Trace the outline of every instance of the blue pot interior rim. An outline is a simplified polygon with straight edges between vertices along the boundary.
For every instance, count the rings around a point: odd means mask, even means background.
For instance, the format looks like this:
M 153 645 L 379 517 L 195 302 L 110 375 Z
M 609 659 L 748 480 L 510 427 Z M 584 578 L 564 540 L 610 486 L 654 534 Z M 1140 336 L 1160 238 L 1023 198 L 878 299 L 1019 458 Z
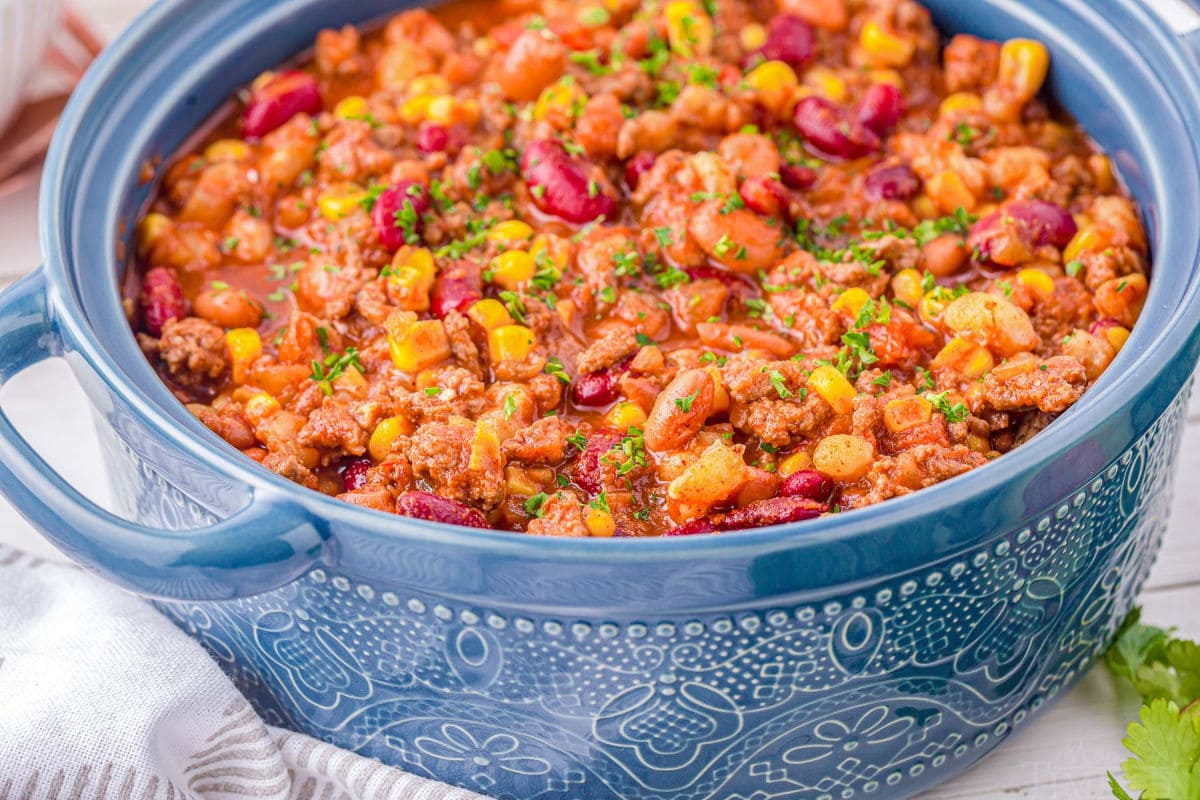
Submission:
M 722 553 L 767 551 L 833 542 L 913 521 L 939 509 L 1002 489 L 1005 483 L 1062 457 L 1100 421 L 1128 412 L 1157 380 L 1171 385 L 1154 400 L 1160 413 L 1192 372 L 1176 364 L 1200 329 L 1200 239 L 1191 214 L 1200 204 L 1200 64 L 1159 18 L 1133 0 L 1066 0 L 1048 8 L 1027 6 L 1019 0 L 987 0 L 936 14 L 940 23 L 986 30 L 997 14 L 1012 31 L 1027 29 L 1050 43 L 1057 64 L 1063 58 L 1098 78 L 1118 114 L 1117 122 L 1153 159 L 1140 166 L 1148 171 L 1141 201 L 1157 213 L 1148 222 L 1160 267 L 1151 289 L 1143 321 L 1105 378 L 1077 405 L 1028 444 L 964 476 L 885 503 L 805 523 L 721 536 L 696 536 L 685 540 L 642 539 L 619 542 L 516 536 L 510 533 L 459 529 L 366 511 L 300 488 L 254 464 L 211 434 L 176 401 L 140 354 L 125 320 L 112 280 L 83 282 L 78 239 L 89 241 L 87 272 L 117 276 L 123 270 L 121 233 L 128 238 L 130 191 L 146 194 L 147 186 L 134 189 L 143 160 L 155 152 L 150 139 L 181 107 L 204 116 L 225 100 L 230 90 L 200 92 L 205 74 L 236 50 L 241 76 L 222 75 L 222 86 L 244 85 L 257 73 L 284 60 L 296 41 L 310 41 L 315 29 L 333 21 L 307 12 L 319 9 L 343 18 L 399 5 L 385 1 L 357 4 L 352 14 L 327 0 L 295 0 L 260 6 L 250 0 L 219 0 L 199 5 L 186 0 L 162 0 L 139 18 L 98 60 L 80 86 L 64 114 L 46 164 L 40 210 L 42 245 L 48 264 L 50 304 L 70 346 L 104 382 L 175 447 L 224 476 L 304 509 L 330 525 L 498 552 L 523 553 L 542 558 L 617 561 L 629 559 L 686 559 Z M 143 83 L 162 79 L 146 67 L 188 44 L 180 21 L 190 11 L 208 19 L 241 14 L 246 22 L 240 37 L 203 43 L 212 60 L 168 82 L 157 105 L 136 111 L 127 104 L 143 97 Z M 1133 115 L 1130 97 L 1115 72 L 1127 69 L 1136 64 L 1170 102 L 1157 120 Z M 88 163 L 88 150 L 104 136 L 129 143 L 119 163 Z M 107 208 L 86 204 L 98 182 L 107 182 Z M 263 47 L 280 27 L 297 32 Z M 1087 31 L 1091 39 L 1082 44 L 1066 31 Z M 1159 140 L 1165 125 L 1178 134 L 1168 143 Z M 1138 413 L 1143 431 L 1154 420 Z M 1094 47 L 1102 36 L 1113 52 Z M 991 531 L 981 520 L 978 539 Z

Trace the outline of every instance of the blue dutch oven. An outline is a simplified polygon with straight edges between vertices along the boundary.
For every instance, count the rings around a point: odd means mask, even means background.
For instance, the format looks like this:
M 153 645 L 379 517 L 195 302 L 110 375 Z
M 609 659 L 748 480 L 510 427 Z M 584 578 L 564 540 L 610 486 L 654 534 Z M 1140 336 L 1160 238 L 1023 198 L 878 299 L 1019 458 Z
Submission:
M 404 6 L 394 0 L 162 0 L 95 64 L 65 114 L 46 169 L 40 230 L 48 264 L 0 297 L 0 382 L 47 356 L 67 358 L 93 403 L 122 517 L 97 508 L 54 473 L 0 414 L 0 490 L 65 553 L 116 583 L 148 596 L 207 647 L 269 720 L 419 773 L 503 798 L 677 799 L 905 797 L 945 780 L 979 759 L 1060 694 L 1102 653 L 1151 566 L 1164 530 L 1190 376 L 1200 350 L 1200 34 L 1173 31 L 1135 0 L 926 0 L 944 30 L 1046 40 L 1053 51 L 1052 90 L 1110 153 L 1145 211 L 1156 254 L 1152 291 L 1140 325 L 1099 386 L 1031 443 L 966 476 L 885 504 L 798 525 L 681 540 L 562 540 L 451 528 L 378 514 L 313 494 L 262 470 L 201 427 L 156 379 L 125 322 L 117 287 L 136 214 L 152 190 L 142 166 L 160 164 L 237 88 L 309 44 L 319 28 L 372 19 Z

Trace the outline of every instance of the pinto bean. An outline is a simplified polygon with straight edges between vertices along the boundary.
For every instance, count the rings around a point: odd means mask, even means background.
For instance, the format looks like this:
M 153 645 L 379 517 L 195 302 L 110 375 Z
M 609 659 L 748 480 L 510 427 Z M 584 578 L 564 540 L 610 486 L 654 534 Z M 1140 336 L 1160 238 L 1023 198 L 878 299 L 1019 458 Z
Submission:
M 1062 345 L 1063 353 L 1077 359 L 1083 364 L 1089 381 L 1097 380 L 1109 366 L 1116 356 L 1116 352 L 1112 345 L 1105 339 L 1082 330 L 1074 330 L 1064 341 Z
M 1146 277 L 1140 274 L 1132 274 L 1124 277 L 1111 279 L 1102 284 L 1096 291 L 1093 303 L 1100 315 L 1118 320 L 1124 327 L 1132 327 L 1140 315 L 1148 290 L 1148 283 Z
M 228 329 L 239 328 L 256 328 L 261 323 L 263 315 L 262 306 L 243 291 L 234 289 L 211 289 L 203 292 L 194 300 L 193 309 L 197 316 Z
M 526 30 L 516 41 L 501 63 L 496 74 L 496 79 L 508 99 L 519 102 L 529 102 L 537 99 L 542 90 L 562 76 L 566 65 L 566 48 L 559 40 L 546 36 L 540 31 Z
M 778 226 L 772 227 L 760 216 L 746 208 L 736 209 L 727 214 L 721 214 L 722 202 L 710 201 L 701 206 L 689 223 L 689 232 L 693 238 L 708 255 L 729 269 L 738 272 L 753 274 L 771 268 L 783 258 L 784 254 L 779 244 L 781 234 Z
M 972 334 L 992 349 L 1005 356 L 1012 356 L 1018 353 L 1032 351 L 1041 342 L 1028 315 L 1020 308 L 1004 298 L 980 292 L 971 292 L 951 302 L 943 312 L 942 321 L 947 328 L 959 334 Z
M 921 249 L 922 267 L 936 277 L 947 277 L 955 274 L 965 267 L 970 256 L 970 251 L 961 236 L 949 234 L 937 238 L 925 244 Z
M 680 373 L 658 397 L 644 427 L 645 444 L 653 450 L 672 450 L 683 446 L 700 431 L 712 410 L 715 392 L 715 386 L 711 375 L 707 370 L 695 369 Z

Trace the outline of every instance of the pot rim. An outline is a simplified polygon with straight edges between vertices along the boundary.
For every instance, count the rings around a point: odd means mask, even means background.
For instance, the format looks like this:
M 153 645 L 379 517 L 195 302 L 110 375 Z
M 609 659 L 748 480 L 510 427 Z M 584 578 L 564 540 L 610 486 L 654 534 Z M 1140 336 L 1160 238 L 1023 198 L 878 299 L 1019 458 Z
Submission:
M 1105 421 L 1129 409 L 1169 368 L 1200 330 L 1200 275 L 1192 274 L 1185 296 L 1172 302 L 1170 319 L 1149 333 L 1142 326 L 1142 341 L 1124 349 L 1105 377 L 1077 404 L 1029 442 L 989 464 L 916 493 L 857 510 L 805 522 L 726 534 L 711 534 L 677 538 L 652 537 L 618 541 L 513 535 L 509 532 L 461 528 L 388 515 L 359 508 L 296 485 L 264 469 L 225 444 L 196 421 L 184 422 L 169 412 L 162 399 L 177 403 L 166 390 L 154 397 L 137 383 L 107 350 L 71 289 L 63 230 L 71 189 L 66 183 L 71 154 L 87 144 L 76 138 L 81 124 L 93 114 L 110 78 L 125 69 L 128 58 L 142 47 L 153 47 L 153 33 L 192 0 L 161 0 L 137 19 L 97 60 L 66 108 L 46 161 L 40 205 L 40 234 L 48 266 L 50 303 L 72 346 L 104 383 L 174 447 L 220 475 L 284 500 L 335 530 L 352 530 L 400 540 L 408 538 L 484 552 L 555 561 L 614 563 L 641 561 L 665 562 L 754 555 L 851 541 L 876 531 L 911 525 L 939 510 L 1000 491 L 1018 476 L 1037 472 L 1063 456 Z M 1103 4 L 1138 23 L 1148 38 L 1141 43 L 1153 52 L 1156 78 L 1165 85 L 1164 70 L 1168 72 L 1176 105 L 1170 110 L 1193 135 L 1187 164 L 1200 173 L 1200 61 L 1186 51 L 1187 43 L 1150 9 L 1128 0 L 1106 0 L 1098 10 L 1085 0 L 1063 0 L 1072 13 L 1104 19 Z M 1163 204 L 1161 171 L 1171 168 L 1158 164 L 1145 164 L 1153 196 Z M 978 529 L 957 541 L 963 548 L 983 540 L 994 530 L 982 521 Z M 1167 240 L 1173 230 L 1171 214 L 1166 214 L 1159 228 L 1156 244 Z M 1150 138 L 1149 121 L 1125 118 L 1123 122 Z M 1100 65 L 1100 58 L 1076 50 L 1080 62 Z M 111 244 L 116 231 L 99 234 Z

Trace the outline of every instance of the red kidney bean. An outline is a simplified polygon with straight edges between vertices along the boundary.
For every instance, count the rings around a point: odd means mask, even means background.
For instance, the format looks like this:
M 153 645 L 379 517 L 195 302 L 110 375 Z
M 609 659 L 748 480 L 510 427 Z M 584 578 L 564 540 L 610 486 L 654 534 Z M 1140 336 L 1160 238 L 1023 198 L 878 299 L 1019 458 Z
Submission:
M 576 382 L 572 392 L 572 398 L 576 405 L 587 407 L 601 407 L 616 401 L 620 392 L 618 377 L 629 371 L 633 358 L 631 354 L 607 369 L 580 376 Z
M 832 496 L 835 486 L 833 481 L 823 473 L 815 470 L 800 470 L 789 476 L 781 486 L 780 495 L 786 497 L 797 497 L 823 503 L 827 503 Z
M 1077 225 L 1072 215 L 1065 209 L 1053 203 L 1039 200 L 1026 200 L 1009 203 L 1005 208 L 1005 212 L 1031 233 L 1033 244 L 1039 246 L 1050 244 L 1060 248 L 1066 247 L 1077 232 Z
M 1121 322 L 1113 318 L 1102 318 L 1093 323 L 1089 328 L 1089 332 L 1095 336 L 1102 336 L 1104 332 L 1112 328 L 1121 326 Z
M 984 217 L 973 225 L 967 241 L 968 246 L 978 251 L 986 261 L 992 257 L 994 244 L 1002 248 L 1017 239 L 1030 250 L 1050 243 L 1062 249 L 1071 241 L 1078 229 L 1073 217 L 1064 209 L 1054 204 L 1037 199 L 1010 203 Z
M 300 113 L 315 115 L 321 112 L 323 105 L 318 84 L 314 77 L 300 71 L 287 71 L 280 74 L 252 93 L 243 117 L 242 132 L 244 137 L 251 140 L 260 139 L 281 126 Z
M 817 518 L 828 510 L 826 505 L 806 498 L 794 497 L 778 497 L 759 501 L 741 509 L 730 512 L 720 523 L 720 530 L 741 530 L 802 521 Z
M 609 371 L 606 370 L 579 376 L 572 390 L 572 400 L 578 406 L 591 408 L 606 406 L 616 401 L 619 395 L 619 389 L 615 375 Z
M 406 243 L 406 231 L 398 225 L 397 214 L 411 204 L 415 219 L 408 231 L 419 235 L 423 225 L 422 216 L 430 210 L 430 197 L 424 186 L 417 181 L 403 181 L 384 191 L 376 200 L 372 210 L 372 220 L 374 228 L 382 245 L 389 250 L 397 250 Z
M 443 318 L 453 311 L 464 313 L 476 302 L 483 298 L 481 270 L 477 265 L 461 260 L 443 270 L 436 280 L 431 297 L 431 311 L 437 318 Z
M 167 268 L 157 267 L 148 271 L 144 277 L 139 302 L 142 312 L 143 325 L 147 333 L 155 337 L 161 336 L 163 328 L 168 321 L 183 319 L 186 315 L 186 304 L 181 286 L 175 273 Z
M 822 97 L 810 96 L 799 100 L 793 116 L 793 123 L 799 132 L 816 152 L 823 157 L 850 160 L 860 158 L 877 150 L 880 145 L 879 136 L 856 119 L 850 117 L 845 109 Z
M 424 154 L 440 153 L 455 154 L 459 152 L 469 139 L 469 133 L 465 126 L 457 124 L 448 127 L 428 122 L 423 122 L 418 129 L 417 142 L 418 150 Z
M 476 528 L 490 528 L 487 519 L 481 512 L 462 503 L 427 492 L 417 491 L 408 491 L 400 495 L 396 504 L 396 513 L 402 516 L 447 524 Z
M 817 179 L 816 171 L 808 167 L 800 165 L 785 165 L 780 168 L 780 177 L 785 186 L 793 190 L 803 190 L 811 187 Z
M 686 536 L 717 532 L 717 527 L 711 520 L 701 517 L 674 527 L 666 531 L 663 535 L 668 537 L 677 536 Z
M 522 162 L 523 176 L 529 187 L 535 204 L 545 213 L 556 216 L 570 223 L 581 224 L 591 222 L 602 216 L 610 220 L 616 219 L 617 202 L 590 180 L 584 160 L 570 156 L 559 142 L 552 140 L 540 140 L 530 144 L 525 151 Z
M 739 190 L 742 199 L 747 207 L 756 213 L 769 217 L 790 216 L 791 193 L 781 181 L 771 177 L 759 175 L 748 178 L 743 182 Z
M 360 458 L 348 461 L 341 474 L 344 492 L 352 492 L 362 489 L 366 484 L 368 470 L 374 465 L 370 458 Z
M 630 190 L 636 191 L 642 176 L 653 168 L 657 160 L 657 155 L 650 151 L 641 151 L 632 157 L 627 163 L 625 169 L 625 178 Z
M 594 433 L 588 438 L 588 442 L 576 461 L 572 471 L 572 475 L 576 484 L 594 496 L 604 490 L 603 469 L 600 461 L 624 438 L 619 434 L 610 430 L 602 430 Z
M 759 52 L 764 59 L 782 61 L 797 69 L 804 67 L 812 60 L 815 54 L 815 36 L 812 27 L 800 17 L 789 14 L 777 14 L 768 24 L 766 41 Z
M 892 84 L 880 83 L 871 86 L 864 94 L 858 104 L 856 115 L 859 122 L 880 136 L 886 135 L 902 118 L 906 110 L 906 102 L 902 92 Z
M 920 191 L 921 182 L 911 168 L 906 165 L 896 165 L 877 168 L 864 177 L 864 193 L 869 201 L 891 201 L 906 200 L 914 196 Z

